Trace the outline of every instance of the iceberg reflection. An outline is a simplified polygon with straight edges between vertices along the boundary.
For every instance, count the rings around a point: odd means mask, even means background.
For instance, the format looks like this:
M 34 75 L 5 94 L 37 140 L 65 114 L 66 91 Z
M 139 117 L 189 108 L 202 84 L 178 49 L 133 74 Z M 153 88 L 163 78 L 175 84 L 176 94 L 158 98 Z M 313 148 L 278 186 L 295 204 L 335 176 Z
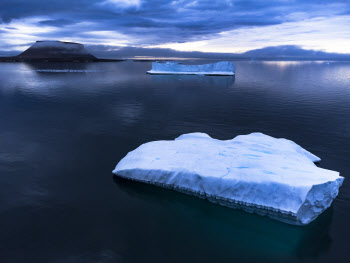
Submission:
M 227 88 L 233 86 L 233 85 L 235 81 L 235 76 L 214 76 L 194 75 L 151 75 L 152 81 L 152 82 L 162 84 L 180 84 L 184 82 L 188 82 L 196 84 L 202 86 L 203 84 L 213 86 L 220 88 Z
M 158 187 L 113 176 L 113 178 L 118 190 L 129 198 L 144 201 L 153 208 L 160 213 L 177 216 L 178 223 L 175 227 L 179 227 L 178 231 L 172 230 L 180 234 L 187 233 L 187 237 L 180 237 L 186 239 L 195 246 L 211 247 L 216 249 L 216 253 L 230 257 L 235 253 L 235 257 L 244 260 L 259 262 L 262 257 L 272 258 L 278 262 L 289 260 L 293 257 L 316 257 L 321 253 L 328 249 L 331 243 L 331 238 L 329 234 L 329 227 L 332 220 L 332 207 L 327 210 L 313 222 L 306 226 L 301 227 L 286 224 L 253 214 L 245 213 L 241 211 L 215 205 L 201 199 L 176 192 L 171 190 Z M 154 217 L 158 216 L 152 212 L 150 216 Z M 155 236 L 162 233 L 154 232 Z M 196 234 L 201 236 L 200 240 Z M 313 241 L 318 239 L 318 243 Z

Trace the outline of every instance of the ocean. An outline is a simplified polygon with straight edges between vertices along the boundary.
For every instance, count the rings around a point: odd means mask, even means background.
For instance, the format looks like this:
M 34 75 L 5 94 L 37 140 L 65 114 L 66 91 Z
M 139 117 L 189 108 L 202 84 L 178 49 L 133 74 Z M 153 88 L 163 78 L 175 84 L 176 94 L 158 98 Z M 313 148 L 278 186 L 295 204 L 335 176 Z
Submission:
M 236 61 L 236 77 L 161 75 L 149 75 L 145 72 L 151 68 L 151 62 L 124 61 L 105 63 L 0 63 L 0 262 L 51 262 L 55 263 L 66 262 L 252 262 L 348 262 L 350 241 L 350 62 Z M 183 133 L 204 132 L 217 139 L 233 139 L 236 135 L 260 132 L 276 137 L 290 139 L 321 158 L 320 167 L 337 171 L 346 179 L 333 205 L 308 226 L 293 226 L 264 217 L 220 206 L 201 199 L 169 190 L 116 178 L 111 175 L 115 165 L 129 152 L 145 142 L 157 140 L 172 140 Z M 183 63 L 205 63 L 214 61 L 188 61 Z

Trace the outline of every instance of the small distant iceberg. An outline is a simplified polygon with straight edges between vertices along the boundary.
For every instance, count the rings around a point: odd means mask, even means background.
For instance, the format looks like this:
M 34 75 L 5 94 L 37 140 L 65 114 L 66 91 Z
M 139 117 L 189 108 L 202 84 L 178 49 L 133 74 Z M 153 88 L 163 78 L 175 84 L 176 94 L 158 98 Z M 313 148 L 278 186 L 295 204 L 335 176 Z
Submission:
M 329 207 L 338 194 L 344 179 L 338 172 L 320 168 L 315 165 L 320 159 L 292 141 L 285 139 L 279 139 L 260 133 L 238 136 L 231 140 L 217 140 L 204 133 L 193 133 L 182 135 L 172 141 L 155 141 L 144 144 L 127 154 L 117 165 L 113 172 L 117 176 L 175 190 L 207 199 L 212 202 L 233 208 L 237 208 L 269 217 L 289 224 L 302 225 L 308 224 Z
M 164 62 L 166 63 L 158 62 L 152 62 L 152 69 L 146 73 L 150 74 L 175 74 L 198 75 L 227 76 L 231 76 L 235 75 L 235 70 L 236 68 L 234 63 L 226 61 L 221 61 L 221 62 L 209 64 L 199 65 L 185 65 L 178 62 Z

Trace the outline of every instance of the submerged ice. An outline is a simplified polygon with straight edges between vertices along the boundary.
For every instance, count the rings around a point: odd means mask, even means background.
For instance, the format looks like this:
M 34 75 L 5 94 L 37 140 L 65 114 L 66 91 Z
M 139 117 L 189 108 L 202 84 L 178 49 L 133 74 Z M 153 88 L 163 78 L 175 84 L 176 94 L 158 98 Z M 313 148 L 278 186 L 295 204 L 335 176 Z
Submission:
M 199 65 L 184 65 L 177 62 L 168 62 L 164 63 L 158 62 L 152 62 L 152 69 L 146 73 L 153 74 L 185 74 L 208 75 L 235 75 L 235 65 L 231 62 L 225 61 L 221 61 L 221 62 L 209 64 Z
M 128 154 L 117 165 L 113 172 L 118 176 L 134 180 L 157 185 L 205 198 L 213 202 L 233 208 L 240 208 L 246 211 L 268 216 L 275 219 L 292 224 L 303 225 L 309 223 L 330 206 L 344 180 L 337 172 L 320 168 L 315 165 L 320 159 L 292 141 L 285 139 L 279 139 L 259 133 L 238 136 L 231 140 L 217 140 L 204 133 L 193 133 L 182 135 L 172 141 L 155 141 L 144 144 Z

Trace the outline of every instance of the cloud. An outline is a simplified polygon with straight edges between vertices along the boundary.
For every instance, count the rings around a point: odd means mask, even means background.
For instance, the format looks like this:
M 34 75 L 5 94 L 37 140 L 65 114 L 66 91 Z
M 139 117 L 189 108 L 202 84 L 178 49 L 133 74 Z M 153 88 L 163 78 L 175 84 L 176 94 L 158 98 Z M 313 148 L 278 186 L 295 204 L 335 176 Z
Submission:
M 0 0 L 0 37 L 3 41 L 0 45 L 0 50 L 5 46 L 12 45 L 13 49 L 20 50 L 20 44 L 29 44 L 36 40 L 43 39 L 56 39 L 70 41 L 76 41 L 88 44 L 115 46 L 128 45 L 143 47 L 166 47 L 182 50 L 194 50 L 210 52 L 243 52 L 247 50 L 269 46 L 288 45 L 298 45 L 308 48 L 320 49 L 335 52 L 349 52 L 347 39 L 350 28 L 348 22 L 350 11 L 350 2 L 340 0 L 322 0 L 316 1 L 294 0 L 271 0 L 267 1 L 255 0 L 225 0 L 221 1 L 203 0 L 199 1 L 183 0 L 172 1 L 150 0 L 50 0 L 44 7 L 41 0 Z
M 241 53 L 253 49 L 269 46 L 292 45 L 297 45 L 307 49 L 323 50 L 329 52 L 346 53 L 350 53 L 350 17 L 345 15 L 327 18 L 318 18 L 306 19 L 301 21 L 291 22 L 286 22 L 282 24 L 247 28 L 240 28 L 228 31 L 221 32 L 213 38 L 204 40 L 182 43 L 172 43 L 157 45 L 153 47 L 170 48 L 183 51 L 188 51 L 195 50 L 205 52 L 222 52 Z
M 123 9 L 126 8 L 135 7 L 139 7 L 141 3 L 141 0 L 107 0 L 103 2 L 100 4 L 105 5 L 110 5 L 119 8 Z
M 44 20 L 39 22 L 39 24 L 46 26 L 46 25 L 51 26 L 60 27 L 73 24 L 75 23 L 74 21 L 67 19 L 47 19 L 49 20 Z
M 37 18 L 28 18 L 17 20 L 12 20 L 12 22 L 8 24 L 0 24 L 0 37 L 2 40 L 0 43 L 0 50 L 23 50 L 29 47 L 29 42 L 34 42 L 39 36 L 43 36 L 51 32 L 55 31 L 55 27 L 39 25 L 38 23 L 44 19 L 46 19 L 45 18 Z M 32 33 L 35 32 L 35 34 Z

